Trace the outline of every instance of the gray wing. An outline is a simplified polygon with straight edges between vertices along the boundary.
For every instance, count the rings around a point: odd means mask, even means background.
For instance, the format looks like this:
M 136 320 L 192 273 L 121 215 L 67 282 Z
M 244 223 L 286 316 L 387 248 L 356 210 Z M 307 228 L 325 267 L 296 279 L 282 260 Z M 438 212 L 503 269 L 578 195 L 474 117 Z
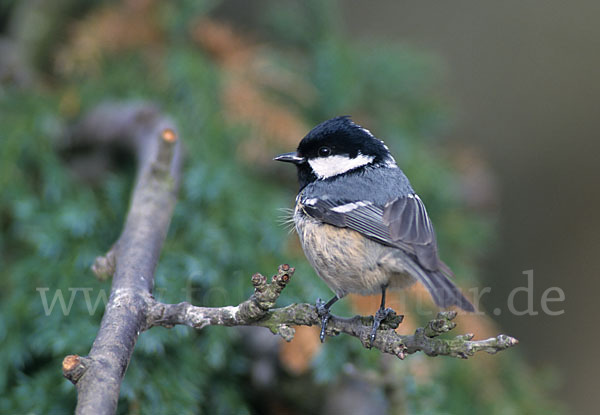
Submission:
M 415 256 L 421 266 L 430 271 L 448 268 L 438 259 L 437 246 L 434 230 L 423 203 L 417 195 L 410 195 L 396 198 L 382 207 L 369 202 L 349 202 L 329 200 L 320 200 L 310 199 L 304 203 L 304 208 L 307 214 L 315 218 L 338 227 L 347 227 L 387 245 L 399 248 Z
M 456 286 L 447 278 L 453 275 L 451 270 L 438 258 L 437 244 L 433 227 L 422 201 L 415 193 L 391 200 L 382 207 L 367 201 L 334 201 L 330 199 L 307 199 L 302 202 L 303 209 L 309 216 L 335 226 L 350 228 L 368 237 L 386 245 L 399 248 L 407 254 L 409 258 L 402 254 L 390 257 L 389 261 L 400 261 L 399 268 L 409 267 L 412 275 L 420 280 L 429 291 L 438 305 L 442 307 L 457 305 L 467 311 L 474 311 L 473 307 Z
M 396 198 L 385 205 L 382 218 L 382 222 L 388 227 L 392 240 L 397 241 L 402 241 L 410 244 L 413 248 L 420 264 L 429 270 L 437 270 L 441 268 L 449 270 L 439 259 L 435 234 L 431 221 L 427 213 L 425 206 L 417 194 L 411 194 L 406 196 Z

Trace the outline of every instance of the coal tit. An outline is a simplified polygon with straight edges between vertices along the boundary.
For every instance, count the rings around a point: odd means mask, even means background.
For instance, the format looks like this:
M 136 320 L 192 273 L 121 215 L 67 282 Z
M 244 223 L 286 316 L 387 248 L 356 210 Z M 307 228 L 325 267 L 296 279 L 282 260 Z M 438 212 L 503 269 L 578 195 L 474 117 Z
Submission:
M 323 342 L 331 305 L 349 293 L 370 294 L 382 292 L 381 305 L 375 316 L 370 338 L 371 345 L 376 337 L 376 330 L 391 310 L 385 308 L 385 289 L 402 289 L 418 281 L 425 286 L 438 306 L 443 308 L 455 305 L 467 311 L 475 311 L 473 306 L 449 278 L 453 272 L 439 259 L 435 233 L 423 202 L 416 193 L 384 143 L 366 129 L 353 122 L 348 116 L 340 116 L 317 125 L 302 139 L 296 151 L 279 155 L 274 160 L 296 164 L 300 187 L 293 216 L 296 229 L 306 257 L 318 274 L 336 294 L 329 302 L 317 301 L 317 309 L 322 319 L 321 336 Z

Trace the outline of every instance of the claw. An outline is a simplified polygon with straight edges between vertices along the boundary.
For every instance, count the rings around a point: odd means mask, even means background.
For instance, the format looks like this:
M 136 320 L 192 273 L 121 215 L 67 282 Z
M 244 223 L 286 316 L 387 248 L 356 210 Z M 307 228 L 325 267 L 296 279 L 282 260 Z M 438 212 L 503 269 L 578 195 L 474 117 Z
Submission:
M 374 317 L 374 321 L 369 339 L 370 342 L 369 347 L 371 348 L 376 338 L 377 330 L 380 326 L 381 322 L 387 318 L 389 314 L 394 311 L 390 308 L 379 308 Z
M 321 324 L 320 339 L 321 343 L 324 343 L 326 327 L 331 315 L 329 309 L 324 301 L 318 298 L 316 304 L 317 312 L 321 319 Z

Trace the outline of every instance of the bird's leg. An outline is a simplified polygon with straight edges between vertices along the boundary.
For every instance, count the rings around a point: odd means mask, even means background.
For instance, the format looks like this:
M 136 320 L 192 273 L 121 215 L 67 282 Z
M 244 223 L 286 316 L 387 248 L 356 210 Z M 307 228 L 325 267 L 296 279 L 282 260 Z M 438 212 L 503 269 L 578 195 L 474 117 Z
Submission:
M 388 286 L 387 284 L 381 287 L 382 292 L 381 301 L 380 307 L 374 316 L 374 320 L 369 340 L 370 340 L 370 346 L 371 348 L 376 337 L 377 329 L 379 328 L 380 324 L 393 310 L 390 308 L 385 308 L 386 290 Z
M 316 304 L 317 312 L 322 319 L 321 324 L 320 339 L 323 344 L 325 337 L 325 332 L 328 320 L 329 320 L 331 315 L 329 310 L 332 305 L 340 299 L 337 294 L 326 303 L 318 297 Z

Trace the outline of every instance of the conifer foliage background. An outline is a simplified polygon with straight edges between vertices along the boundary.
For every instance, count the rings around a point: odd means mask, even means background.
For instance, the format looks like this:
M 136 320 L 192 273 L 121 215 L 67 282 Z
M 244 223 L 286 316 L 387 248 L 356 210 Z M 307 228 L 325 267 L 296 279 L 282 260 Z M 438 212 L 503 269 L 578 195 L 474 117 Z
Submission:
M 331 294 L 306 263 L 296 241 L 281 222 L 295 195 L 295 173 L 270 161 L 276 153 L 292 150 L 311 126 L 335 115 L 350 114 L 387 142 L 426 203 L 440 236 L 441 252 L 465 287 L 477 285 L 477 264 L 493 234 L 492 219 L 468 209 L 460 176 L 439 138 L 448 127 L 451 111 L 437 87 L 442 80 L 438 59 L 406 45 L 350 42 L 338 25 L 335 2 L 275 2 L 264 14 L 261 36 L 226 24 L 213 16 L 220 3 L 212 1 L 159 2 L 152 0 L 44 2 L 29 0 L 4 2 L 0 9 L 3 61 L 0 65 L 0 346 L 0 413 L 66 413 L 75 409 L 75 388 L 61 376 L 60 363 L 66 354 L 86 355 L 96 334 L 111 281 L 96 281 L 89 268 L 95 257 L 108 249 L 121 230 L 133 182 L 134 160 L 119 148 L 102 149 L 75 146 L 67 142 L 69 127 L 88 110 L 106 101 L 151 101 L 176 120 L 185 146 L 186 159 L 179 199 L 156 275 L 155 296 L 166 302 L 188 301 L 207 306 L 235 305 L 250 295 L 249 276 L 256 272 L 271 273 L 285 261 L 298 267 L 294 279 L 279 302 L 310 302 Z M 512 414 L 557 412 L 540 377 L 530 373 L 515 350 L 498 356 L 481 356 L 467 362 L 414 356 L 400 362 L 363 349 L 353 338 L 332 338 L 321 347 L 313 330 L 301 329 L 291 344 L 283 344 L 264 329 L 209 328 L 199 332 L 180 327 L 170 330 L 156 328 L 142 334 L 122 385 L 119 413 L 313 413 L 340 408 L 339 401 L 358 399 L 391 414 L 410 413 Z M 336 305 L 336 314 L 372 313 L 376 302 L 355 298 Z M 458 323 L 482 337 L 495 331 L 492 320 L 481 316 Z M 419 315 L 410 316 L 412 303 L 395 303 L 407 316 L 406 331 L 418 325 Z

